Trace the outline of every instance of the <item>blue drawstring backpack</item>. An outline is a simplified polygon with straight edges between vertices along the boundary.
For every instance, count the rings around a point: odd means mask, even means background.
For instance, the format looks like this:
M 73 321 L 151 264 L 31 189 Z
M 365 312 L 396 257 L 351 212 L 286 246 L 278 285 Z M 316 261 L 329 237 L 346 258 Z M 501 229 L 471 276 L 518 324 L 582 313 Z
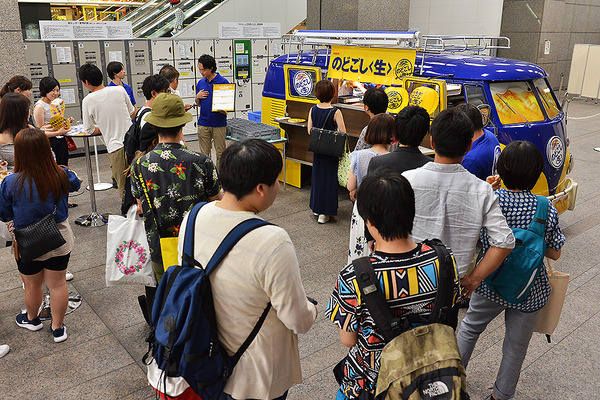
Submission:
M 537 203 L 536 212 L 532 221 L 527 229 L 517 228 L 511 228 L 515 237 L 515 247 L 500 266 L 483 281 L 491 288 L 498 293 L 506 302 L 514 304 L 520 303 L 528 297 L 532 286 L 539 274 L 543 269 L 543 261 L 547 248 L 545 240 L 545 226 L 548 213 L 549 201 L 545 196 L 537 196 Z

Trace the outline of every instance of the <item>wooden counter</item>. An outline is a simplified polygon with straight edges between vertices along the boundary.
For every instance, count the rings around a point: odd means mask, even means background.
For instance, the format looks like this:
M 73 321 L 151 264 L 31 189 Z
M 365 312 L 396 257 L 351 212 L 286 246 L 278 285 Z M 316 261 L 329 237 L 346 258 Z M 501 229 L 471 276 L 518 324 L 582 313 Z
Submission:
M 279 125 L 286 133 L 288 140 L 286 150 L 287 158 L 306 164 L 312 164 L 313 157 L 313 153 L 308 150 L 310 139 L 307 129 L 307 123 L 296 123 L 284 121 L 280 121 Z M 355 146 L 361 131 L 369 123 L 369 117 L 364 111 L 362 105 L 336 104 L 334 105 L 341 110 L 348 135 L 348 144 L 351 151 Z M 314 104 L 310 103 L 289 100 L 286 102 L 287 112 L 290 118 L 297 118 L 308 119 L 308 115 L 310 110 Z

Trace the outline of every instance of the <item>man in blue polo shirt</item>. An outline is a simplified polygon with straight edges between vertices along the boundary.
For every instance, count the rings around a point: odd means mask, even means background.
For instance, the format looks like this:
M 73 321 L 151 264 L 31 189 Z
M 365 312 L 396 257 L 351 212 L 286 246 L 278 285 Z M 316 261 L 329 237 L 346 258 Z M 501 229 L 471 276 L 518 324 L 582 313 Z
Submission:
M 486 180 L 486 177 L 497 175 L 496 166 L 498 158 L 501 152 L 501 148 L 498 140 L 492 132 L 484 129 L 482 116 L 478 108 L 474 104 L 464 103 L 455 107 L 467 115 L 474 127 L 474 134 L 470 151 L 466 153 L 461 163 L 464 168 L 477 177 L 482 180 Z
M 226 147 L 226 129 L 227 123 L 225 111 L 212 111 L 213 84 L 228 84 L 229 81 L 216 72 L 216 63 L 214 57 L 204 54 L 198 58 L 198 70 L 203 78 L 199 80 L 196 86 L 196 102 L 200 107 L 200 115 L 198 121 L 198 136 L 200 151 L 210 157 L 213 141 L 215 147 L 217 159 L 216 164 L 218 168 L 221 155 Z
M 107 66 L 107 74 L 111 82 L 106 86 L 122 86 L 127 93 L 130 99 L 135 111 L 132 115 L 132 120 L 136 115 L 138 109 L 136 105 L 136 100 L 135 100 L 133 91 L 131 87 L 123 82 L 121 81 L 126 77 L 126 72 L 122 63 L 117 61 L 111 61 Z

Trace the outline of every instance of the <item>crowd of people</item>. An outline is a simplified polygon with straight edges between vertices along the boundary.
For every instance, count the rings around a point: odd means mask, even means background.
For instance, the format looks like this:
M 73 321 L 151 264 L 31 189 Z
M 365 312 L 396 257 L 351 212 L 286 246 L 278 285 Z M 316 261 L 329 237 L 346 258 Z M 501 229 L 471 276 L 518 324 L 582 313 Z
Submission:
M 525 302 L 509 303 L 483 281 L 498 268 L 516 245 L 512 228 L 526 228 L 534 218 L 539 200 L 531 191 L 542 171 L 543 159 L 539 149 L 527 141 L 512 142 L 501 152 L 496 136 L 485 129 L 480 111 L 470 103 L 441 111 L 431 122 L 426 109 L 410 105 L 394 116 L 387 114 L 387 96 L 382 89 L 370 88 L 364 94 L 365 112 L 371 117 L 352 156 L 347 189 L 353 204 L 347 265 L 340 270 L 324 313 L 337 328 L 341 343 L 350 348 L 339 369 L 340 387 L 335 399 L 374 399 L 382 351 L 387 344 L 361 294 L 353 262 L 367 255 L 391 310 L 417 325 L 430 315 L 438 287 L 440 258 L 426 239 L 440 239 L 451 253 L 454 276 L 453 316 L 448 324 L 457 330 L 457 342 L 465 368 L 478 338 L 491 320 L 504 311 L 507 324 L 502 359 L 490 399 L 512 399 L 537 316 L 549 297 L 550 290 L 547 273 L 539 273 Z M 106 72 L 112 83 L 104 87 L 102 70 L 89 63 L 79 69 L 80 82 L 91 92 L 82 101 L 83 131 L 102 134 L 121 199 L 123 215 L 133 206 L 143 216 L 155 279 L 160 284 L 165 268 L 181 262 L 188 213 L 196 203 L 210 202 L 199 210 L 193 228 L 195 242 L 192 259 L 204 266 L 232 228 L 270 208 L 278 194 L 282 160 L 278 149 L 262 140 L 252 139 L 225 146 L 226 114 L 211 109 L 212 84 L 227 82 L 216 71 L 215 59 L 205 54 L 198 59 L 198 68 L 203 77 L 197 84 L 196 106 L 200 106 L 198 137 L 201 153 L 187 148 L 182 128 L 193 119 L 177 90 L 179 73 L 171 65 L 144 80 L 142 87 L 146 103 L 138 110 L 129 87 L 122 82 L 125 74 L 122 63 L 110 63 Z M 227 380 L 221 400 L 285 399 L 291 386 L 302 381 L 297 335 L 308 332 L 318 315 L 317 306 L 306 296 L 293 243 L 284 228 L 267 224 L 241 238 L 210 277 L 219 340 L 229 354 L 235 353 L 270 303 L 264 323 Z M 80 181 L 68 167 L 68 154 L 61 140 L 68 130 L 49 127 L 48 106 L 59 96 L 60 84 L 48 76 L 40 82 L 41 96 L 30 120 L 29 101 L 32 85 L 28 78 L 14 77 L 0 91 L 0 158 L 12 172 L 0 185 L 0 219 L 21 230 L 51 214 L 65 243 L 26 263 L 15 250 L 17 266 L 24 283 L 26 311 L 16 316 L 17 326 L 34 331 L 43 328 L 38 313 L 45 283 L 51 295 L 53 341 L 67 340 L 67 331 L 63 321 L 67 303 L 66 270 L 74 239 L 68 223 L 68 193 L 79 189 Z M 314 153 L 309 207 L 322 225 L 338 213 L 338 158 Z M 319 103 L 310 109 L 307 126 L 345 131 L 343 114 L 331 104 L 336 92 L 335 84 L 325 78 L 314 86 Z M 182 399 L 200 399 L 182 378 L 171 376 L 165 381 L 156 361 L 147 366 L 149 382 L 159 393 Z M 544 229 L 547 258 L 558 259 L 565 239 L 559 227 L 557 211 L 550 202 Z M 145 320 L 152 326 L 152 310 L 157 287 L 147 286 L 139 301 Z M 433 158 L 423 155 L 418 147 L 429 132 Z M 465 317 L 458 327 L 458 303 L 469 306 Z M 0 345 L 0 358 L 9 348 Z M 210 156 L 214 142 L 216 163 Z

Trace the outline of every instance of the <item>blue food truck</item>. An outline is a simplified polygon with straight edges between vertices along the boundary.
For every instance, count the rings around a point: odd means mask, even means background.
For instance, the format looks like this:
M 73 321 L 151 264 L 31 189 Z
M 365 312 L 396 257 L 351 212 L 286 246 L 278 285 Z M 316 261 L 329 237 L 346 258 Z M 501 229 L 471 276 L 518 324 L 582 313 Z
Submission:
M 284 45 L 289 52 L 271 61 L 265 80 L 263 93 L 262 122 L 283 128 L 281 134 L 287 136 L 286 183 L 301 187 L 312 161 L 312 153 L 308 152 L 309 137 L 306 130 L 306 120 L 310 107 L 318 102 L 313 93 L 314 86 L 320 79 L 329 78 L 338 86 L 338 92 L 333 102 L 343 113 L 352 148 L 358 135 L 369 119 L 363 110 L 362 95 L 367 87 L 374 85 L 385 89 L 389 99 L 388 112 L 394 114 L 409 104 L 424 106 L 433 118 L 443 109 L 467 102 L 477 105 L 488 122 L 487 128 L 492 130 L 503 147 L 515 140 L 527 140 L 539 147 L 546 161 L 543 172 L 533 191 L 537 194 L 548 196 L 560 212 L 574 208 L 578 184 L 568 177 L 573 165 L 566 128 L 565 115 L 547 79 L 547 74 L 538 64 L 477 54 L 510 47 L 509 39 L 501 37 L 469 37 L 423 36 L 416 32 L 296 31 L 284 38 Z M 429 137 L 421 145 L 428 147 Z

